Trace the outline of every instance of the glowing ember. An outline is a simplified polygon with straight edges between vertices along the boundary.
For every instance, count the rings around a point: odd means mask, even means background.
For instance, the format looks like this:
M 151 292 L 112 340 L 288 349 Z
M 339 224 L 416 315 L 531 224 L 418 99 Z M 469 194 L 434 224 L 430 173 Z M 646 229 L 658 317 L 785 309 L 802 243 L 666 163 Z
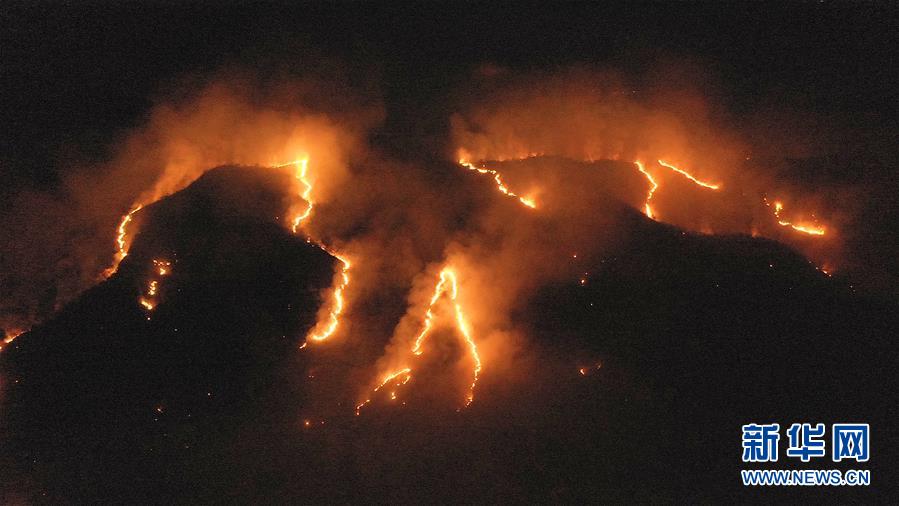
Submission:
M 602 368 L 602 364 L 603 363 L 599 362 L 594 365 L 590 366 L 583 366 L 578 368 L 579 375 L 586 376 Z
M 144 295 L 139 298 L 138 302 L 147 312 L 152 311 L 158 306 L 159 285 L 160 281 L 152 277 L 148 282 L 147 288 Z M 171 271 L 171 262 L 166 260 L 158 259 L 153 259 L 154 271 L 160 277 L 169 275 Z
M 169 274 L 171 265 L 171 262 L 160 260 L 154 260 L 153 262 L 157 269 L 158 274 L 161 276 L 165 276 Z
M 421 348 L 432 327 L 433 321 L 433 307 L 444 294 L 449 294 L 450 299 L 453 303 L 455 313 L 456 325 L 465 343 L 474 362 L 473 377 L 466 394 L 464 407 L 468 407 L 474 399 L 474 390 L 482 369 L 482 365 L 476 344 L 472 338 L 466 322 L 463 309 L 457 299 L 458 295 L 458 286 L 455 272 L 447 267 L 440 272 L 439 280 L 436 285 L 423 321 L 423 327 L 416 339 L 411 350 L 414 355 L 422 355 Z M 378 386 L 372 389 L 371 396 L 356 406 L 356 414 L 358 415 L 362 407 L 371 402 L 373 394 L 392 381 L 403 375 L 404 379 L 398 386 L 405 385 L 411 378 L 411 367 L 405 367 L 398 371 L 387 374 Z M 395 392 L 391 393 L 391 399 L 396 399 Z
M 537 207 L 535 201 L 531 198 L 519 196 L 511 191 L 503 182 L 501 176 L 498 171 L 477 166 L 461 158 L 458 163 L 469 170 L 475 171 L 482 174 L 491 174 L 493 177 L 499 191 L 504 194 L 510 197 L 516 198 L 524 205 L 530 208 L 534 209 Z
M 404 385 L 410 381 L 412 377 L 411 370 L 410 368 L 404 368 L 404 369 L 391 373 L 387 374 L 380 383 L 372 391 L 372 395 L 389 383 L 395 380 L 397 385 Z M 361 408 L 371 402 L 371 396 L 356 406 L 356 415 L 359 416 Z M 405 378 L 401 381 L 397 379 L 402 376 Z

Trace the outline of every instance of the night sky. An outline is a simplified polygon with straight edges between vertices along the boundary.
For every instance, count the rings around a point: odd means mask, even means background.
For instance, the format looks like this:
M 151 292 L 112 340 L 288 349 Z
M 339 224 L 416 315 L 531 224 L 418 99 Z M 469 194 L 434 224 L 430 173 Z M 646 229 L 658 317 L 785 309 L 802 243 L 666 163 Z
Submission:
M 284 69 L 296 73 L 328 63 L 343 65 L 354 79 L 384 97 L 389 111 L 385 129 L 398 136 L 422 131 L 439 135 L 445 127 L 447 99 L 475 66 L 489 62 L 521 69 L 547 69 L 575 63 L 618 68 L 638 80 L 664 59 L 689 61 L 708 71 L 710 82 L 700 82 L 736 116 L 773 104 L 809 116 L 845 134 L 868 139 L 870 144 L 895 156 L 894 134 L 897 127 L 897 11 L 884 3 L 736 3 L 725 5 L 639 2 L 607 7 L 570 3 L 549 6 L 541 2 L 507 3 L 486 7 L 462 4 L 434 8 L 382 7 L 371 4 L 285 3 L 214 6 L 198 3 L 186 8 L 179 2 L 134 2 L 126 6 L 92 2 L 87 6 L 62 1 L 19 5 L 13 2 L 2 9 L 2 163 L 5 189 L 17 185 L 44 187 L 51 184 L 69 156 L 100 157 L 117 133 L 139 123 L 157 95 L 170 91 L 183 76 L 202 74 L 227 65 L 249 65 L 263 74 Z

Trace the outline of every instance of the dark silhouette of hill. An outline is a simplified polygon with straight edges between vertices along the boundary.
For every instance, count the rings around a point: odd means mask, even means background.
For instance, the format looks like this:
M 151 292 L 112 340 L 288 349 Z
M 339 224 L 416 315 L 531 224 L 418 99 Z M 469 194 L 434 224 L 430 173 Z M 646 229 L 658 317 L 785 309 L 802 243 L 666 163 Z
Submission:
M 345 414 L 304 424 L 315 355 L 297 348 L 316 315 L 320 290 L 331 284 L 334 259 L 271 219 L 283 211 L 284 174 L 223 167 L 142 212 L 139 234 L 117 274 L 86 293 L 45 324 L 24 335 L 0 356 L 2 395 L 0 458 L 5 502 L 265 502 L 699 502 L 797 500 L 886 502 L 896 498 L 897 388 L 895 336 L 897 312 L 893 303 L 856 295 L 845 280 L 828 278 L 795 252 L 777 243 L 741 236 L 691 235 L 628 210 L 620 221 L 624 239 L 610 252 L 572 264 L 572 282 L 542 287 L 515 318 L 527 328 L 537 358 L 518 380 L 507 384 L 501 376 L 484 375 L 476 402 L 462 412 L 442 408 L 401 410 L 375 406 L 357 418 L 346 405 Z M 787 437 L 782 432 L 780 463 L 766 467 L 740 463 L 740 425 L 753 422 L 868 423 L 873 427 L 871 465 L 833 464 L 828 458 L 804 464 L 783 457 Z M 874 479 L 870 488 L 745 489 L 740 483 L 739 469 L 746 468 L 870 468 Z M 173 272 L 161 285 L 162 302 L 149 318 L 137 303 L 153 258 L 171 259 Z M 583 270 L 592 273 L 584 285 L 575 281 Z

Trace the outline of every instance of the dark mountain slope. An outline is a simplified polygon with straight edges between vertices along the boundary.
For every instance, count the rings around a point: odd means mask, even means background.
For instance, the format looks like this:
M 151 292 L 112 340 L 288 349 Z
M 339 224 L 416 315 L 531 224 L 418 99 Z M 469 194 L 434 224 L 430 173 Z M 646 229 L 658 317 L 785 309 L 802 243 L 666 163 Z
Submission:
M 271 219 L 281 213 L 283 180 L 265 171 L 232 168 L 212 171 L 191 187 L 147 209 L 138 221 L 141 231 L 117 274 L 71 304 L 51 321 L 23 336 L 0 356 L 3 391 L 2 478 L 7 501 L 25 498 L 38 502 L 411 502 L 740 501 L 783 499 L 869 501 L 895 495 L 897 434 L 896 307 L 856 295 L 844 281 L 828 278 L 791 250 L 772 242 L 737 236 L 716 237 L 687 234 L 628 211 L 621 220 L 622 242 L 601 257 L 579 259 L 571 265 L 571 282 L 542 287 L 515 319 L 532 339 L 532 365 L 514 381 L 486 370 L 475 403 L 460 412 L 435 406 L 374 406 L 358 418 L 347 405 L 342 415 L 305 429 L 302 412 L 309 401 L 307 381 L 318 353 L 296 349 L 318 308 L 320 290 L 331 283 L 333 260 Z M 873 486 L 868 489 L 760 490 L 740 486 L 740 425 L 752 422 L 836 422 L 855 421 L 871 423 Z M 149 320 L 137 303 L 154 258 L 171 259 L 173 272 L 161 284 L 161 301 Z M 782 458 L 774 468 L 852 468 L 823 459 L 803 465 Z

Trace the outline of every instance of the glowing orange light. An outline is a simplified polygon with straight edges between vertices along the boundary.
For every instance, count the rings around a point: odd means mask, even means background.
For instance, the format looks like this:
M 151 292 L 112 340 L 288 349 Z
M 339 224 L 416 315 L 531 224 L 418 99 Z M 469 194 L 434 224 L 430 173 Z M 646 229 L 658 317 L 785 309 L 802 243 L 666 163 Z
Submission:
M 350 282 L 349 272 L 351 265 L 348 259 L 333 252 L 329 251 L 330 254 L 336 258 L 343 264 L 340 273 L 338 274 L 339 280 L 334 290 L 332 307 L 329 312 L 329 320 L 322 330 L 316 332 L 315 329 L 320 325 L 316 325 L 306 338 L 315 341 L 322 341 L 334 334 L 338 327 L 341 315 L 344 308 L 344 298 L 343 294 Z
M 592 366 L 586 366 L 578 368 L 579 375 L 586 376 L 602 368 L 602 364 L 603 363 L 599 362 Z
M 715 190 L 719 190 L 721 186 L 717 184 L 713 184 L 701 181 L 696 178 L 687 172 L 661 160 L 657 160 L 660 165 L 668 168 L 684 176 L 696 184 L 703 187 Z
M 802 225 L 790 224 L 791 228 L 798 231 L 811 235 L 823 236 L 825 233 L 824 227 L 819 227 Z
M 349 274 L 351 263 L 348 258 L 319 243 L 315 242 L 318 247 L 341 262 L 341 269 L 336 276 L 335 287 L 333 291 L 332 306 L 328 313 L 327 323 L 317 322 L 307 336 L 300 349 L 305 348 L 309 340 L 317 342 L 324 341 L 335 333 L 340 323 L 340 318 L 345 306 L 344 293 L 350 282 Z M 300 196 L 306 203 L 306 209 L 293 219 L 291 229 L 293 233 L 297 233 L 303 223 L 311 214 L 314 204 L 312 197 L 313 186 L 308 177 L 309 158 L 305 157 L 301 159 L 273 166 L 277 168 L 291 166 L 297 167 L 294 177 L 304 186 Z M 307 237 L 307 242 L 313 243 L 311 238 Z
M 658 188 L 658 184 L 649 172 L 647 172 L 641 161 L 635 161 L 634 163 L 638 169 L 646 178 L 649 182 L 651 186 L 647 194 L 644 205 L 644 210 L 647 217 L 654 219 L 654 214 L 651 208 L 650 203 L 654 193 Z
M 512 192 L 505 184 L 502 180 L 501 176 L 498 171 L 482 167 L 478 167 L 464 159 L 460 159 L 458 163 L 469 170 L 475 171 L 482 174 L 491 174 L 496 184 L 498 190 L 502 193 L 510 197 L 516 198 L 524 205 L 530 208 L 534 209 L 537 207 L 535 202 L 532 198 L 520 196 Z
M 298 169 L 294 177 L 304 185 L 304 189 L 301 195 L 301 197 L 307 204 L 306 210 L 302 213 L 294 218 L 292 226 L 292 230 L 295 234 L 298 228 L 303 221 L 308 218 L 312 211 L 313 205 L 311 198 L 312 185 L 307 179 L 308 162 L 309 162 L 308 158 L 305 158 L 296 162 Z
M 138 299 L 139 304 L 147 311 L 153 311 L 158 304 L 157 297 L 159 293 L 159 280 L 151 278 L 148 282 L 147 288 L 145 294 Z M 160 276 L 167 276 L 171 271 L 171 262 L 166 260 L 156 259 L 152 261 L 155 268 L 155 272 Z
M 170 272 L 171 262 L 157 259 L 158 260 L 152 260 L 157 269 L 158 274 L 161 276 L 167 276 Z
M 405 368 L 386 375 L 380 383 L 372 390 L 372 394 L 377 392 L 386 385 L 392 381 L 402 376 L 404 377 L 403 381 L 398 383 L 400 385 L 404 385 L 412 378 L 411 368 Z M 358 416 L 362 407 L 371 402 L 371 396 L 356 406 L 355 414 Z
M 104 271 L 104 277 L 108 278 L 116 272 L 121 262 L 128 254 L 127 245 L 127 227 L 133 219 L 134 214 L 143 208 L 143 204 L 138 204 L 123 216 L 117 229 L 116 240 L 117 251 L 112 265 Z
M 774 210 L 774 214 L 778 224 L 785 227 L 789 227 L 799 232 L 814 236 L 823 236 L 826 232 L 826 228 L 822 226 L 811 224 L 796 224 L 782 218 L 781 214 L 784 208 L 783 204 L 779 201 L 775 201 L 773 206 Z M 771 207 L 771 205 L 765 197 L 764 202 L 766 206 Z
M 417 355 L 422 354 L 421 347 L 426 336 L 429 332 L 431 328 L 433 315 L 431 310 L 445 290 L 445 286 L 448 280 L 451 281 L 452 299 L 455 300 L 457 293 L 457 288 L 454 274 L 450 271 L 445 270 L 440 273 L 440 279 L 436 286 L 433 294 L 423 322 L 423 327 L 414 344 L 412 352 Z
M 0 352 L 7 346 L 13 342 L 16 338 L 25 331 L 19 330 L 6 330 L 4 338 L 0 343 Z
M 482 368 L 482 364 L 476 345 L 468 327 L 461 304 L 457 301 L 458 293 L 458 286 L 455 272 L 447 267 L 442 270 L 426 311 L 421 331 L 416 338 L 411 350 L 414 355 L 422 355 L 421 348 L 432 327 L 433 315 L 433 307 L 440 299 L 442 295 L 448 294 L 453 304 L 455 313 L 456 325 L 465 343 L 474 362 L 473 377 L 466 394 L 464 407 L 468 407 L 474 399 L 474 391 Z M 404 380 L 400 385 L 406 384 L 411 378 L 411 368 L 405 367 L 399 371 L 388 374 L 379 385 L 372 390 L 372 395 L 385 385 L 400 376 L 405 376 Z M 372 396 L 357 405 L 356 412 L 357 416 L 362 407 L 371 402 Z

